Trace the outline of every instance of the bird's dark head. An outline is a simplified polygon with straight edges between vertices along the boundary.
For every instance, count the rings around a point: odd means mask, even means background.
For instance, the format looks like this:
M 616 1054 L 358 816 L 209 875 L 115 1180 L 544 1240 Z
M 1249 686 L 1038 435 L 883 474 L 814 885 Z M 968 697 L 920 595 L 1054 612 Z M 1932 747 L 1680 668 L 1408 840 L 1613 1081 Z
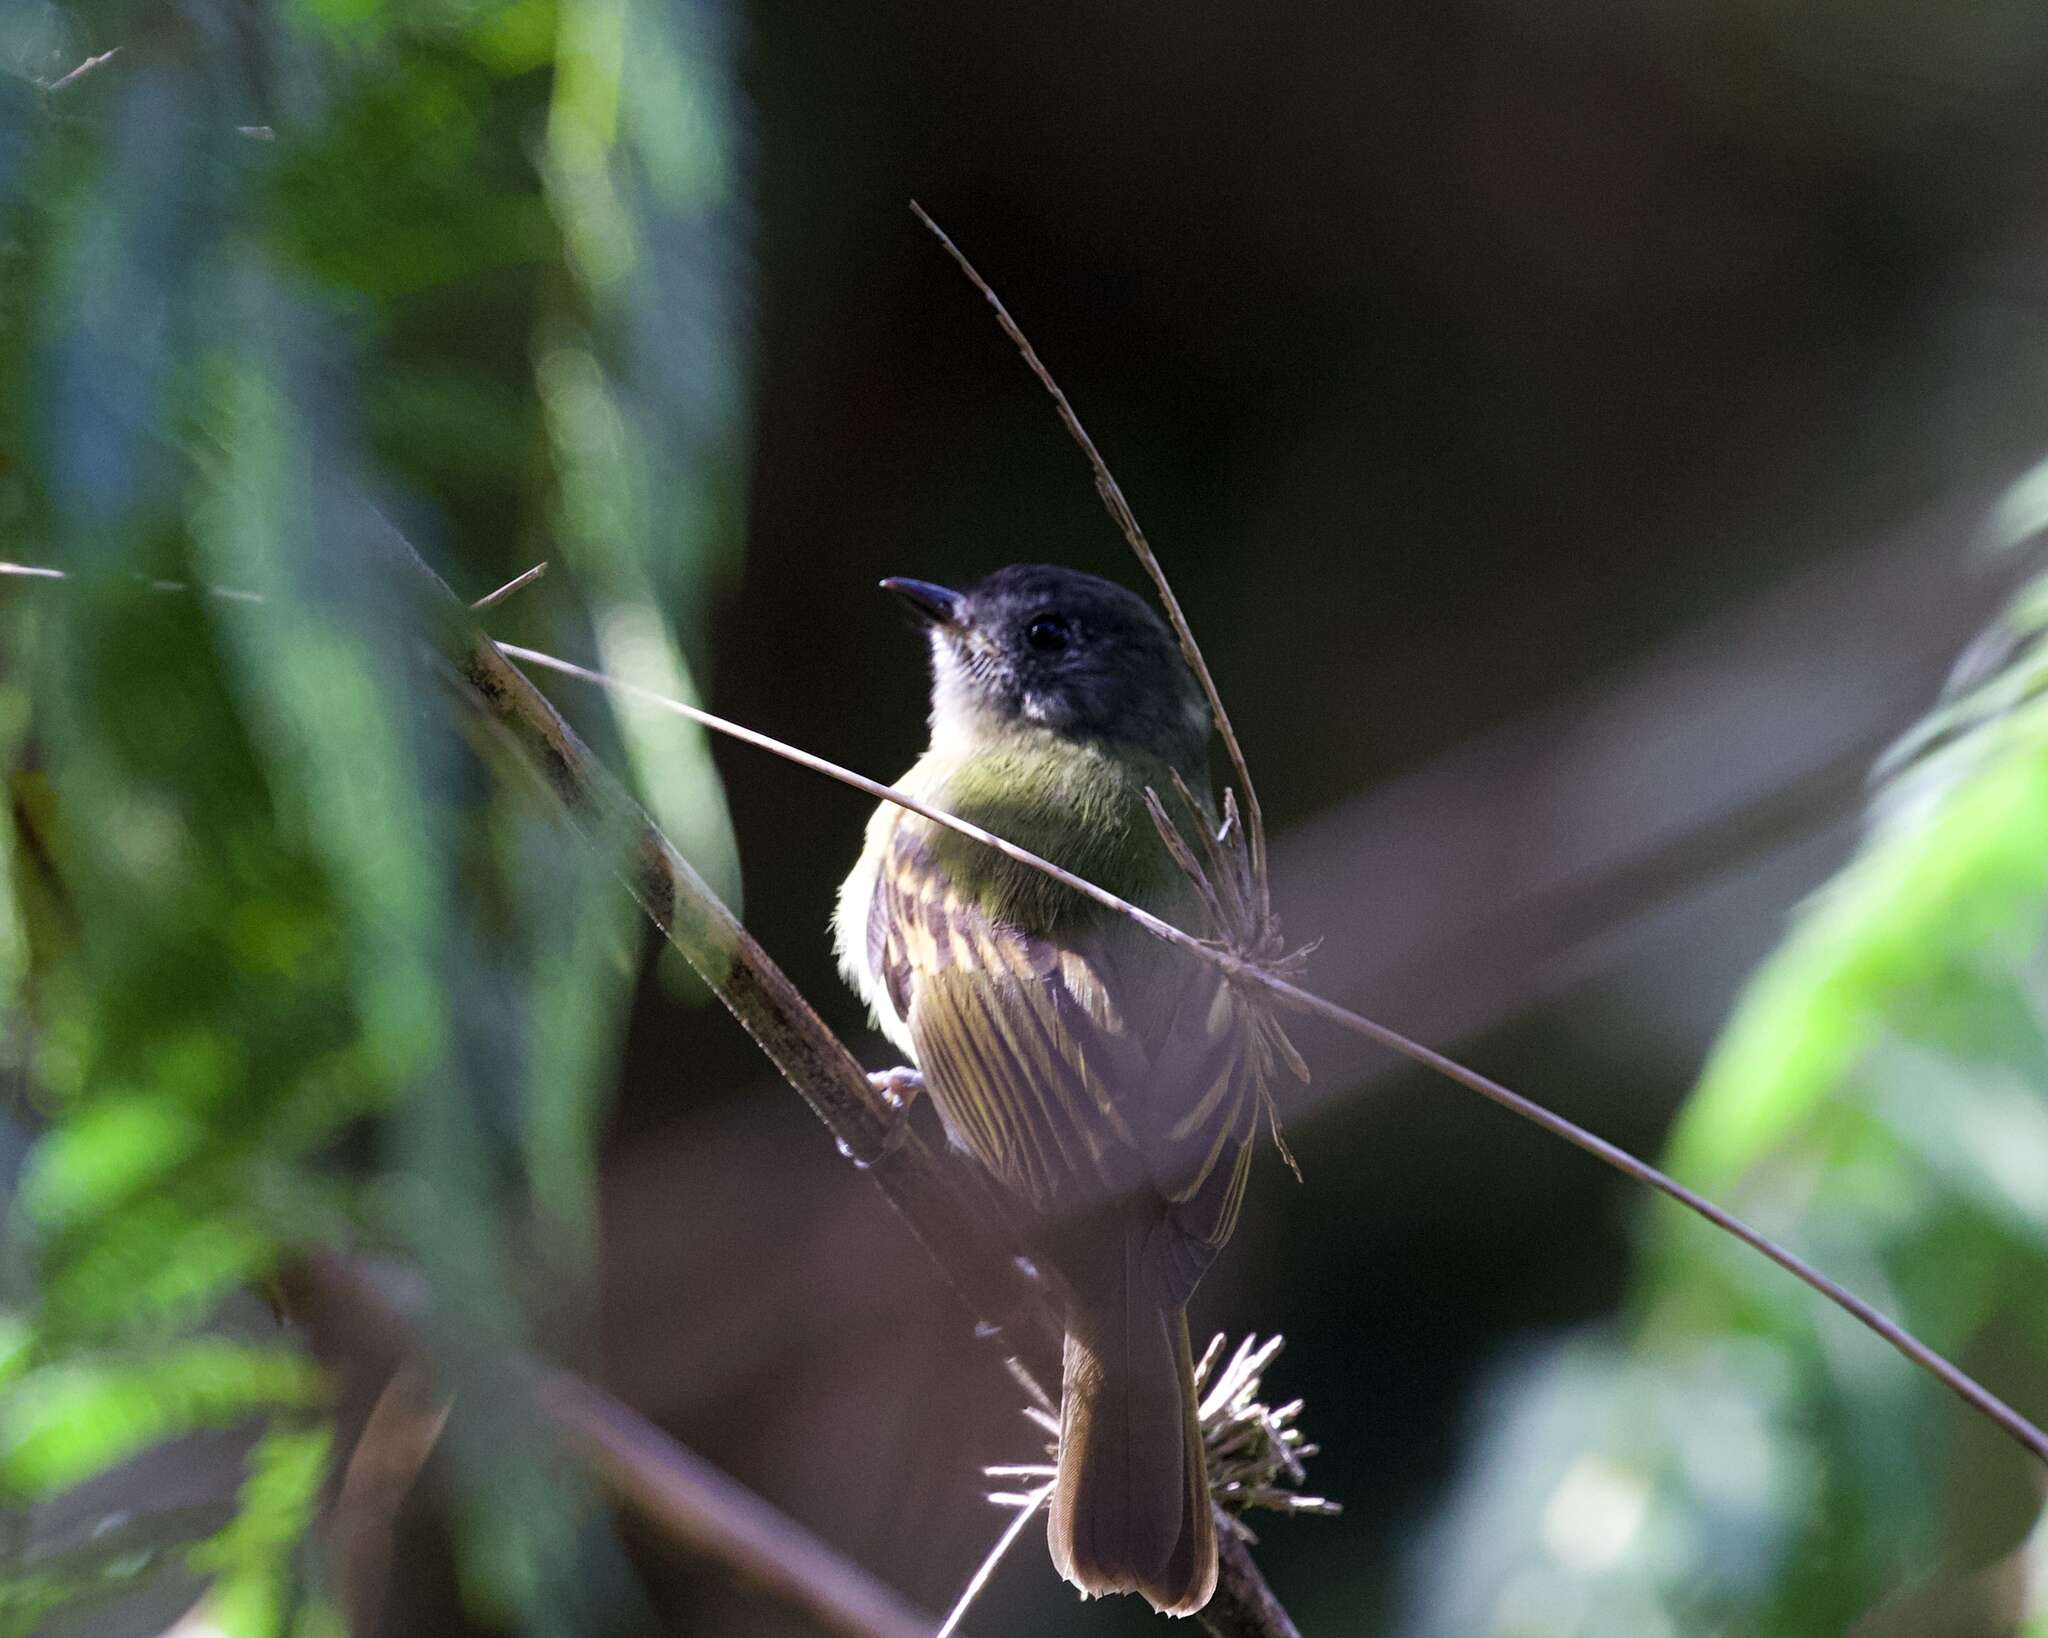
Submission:
M 1203 695 L 1170 630 L 1147 602 L 1123 586 L 1077 571 L 1047 565 L 1017 565 L 997 570 L 965 593 L 912 579 L 885 579 L 881 585 L 904 599 L 929 628 L 933 665 L 933 741 L 974 738 L 1017 725 L 1035 726 L 1076 742 L 1098 742 L 1150 751 L 1193 775 L 1204 768 L 1212 720 Z

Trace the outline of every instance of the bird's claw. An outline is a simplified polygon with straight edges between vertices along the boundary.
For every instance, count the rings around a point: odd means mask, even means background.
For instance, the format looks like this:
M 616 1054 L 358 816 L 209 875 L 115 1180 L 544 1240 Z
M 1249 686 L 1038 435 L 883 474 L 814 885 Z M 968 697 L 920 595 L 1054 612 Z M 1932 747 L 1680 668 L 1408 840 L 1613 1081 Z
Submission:
M 924 1078 L 920 1072 L 908 1066 L 899 1066 L 888 1070 L 870 1073 L 867 1079 L 885 1113 L 889 1126 L 883 1152 L 892 1152 L 901 1144 L 909 1129 L 909 1113 L 911 1106 L 924 1091 Z

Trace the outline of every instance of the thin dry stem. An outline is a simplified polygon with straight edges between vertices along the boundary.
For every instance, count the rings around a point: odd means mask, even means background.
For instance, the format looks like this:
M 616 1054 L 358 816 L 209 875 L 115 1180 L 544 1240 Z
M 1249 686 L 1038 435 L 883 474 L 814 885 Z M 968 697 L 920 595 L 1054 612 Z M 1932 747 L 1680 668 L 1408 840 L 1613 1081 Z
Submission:
M 572 1373 L 516 1357 L 506 1361 L 505 1379 L 571 1452 L 629 1508 L 678 1543 L 721 1564 L 839 1638 L 927 1638 L 933 1621 L 736 1480 L 681 1446 L 627 1407 Z M 433 1390 L 426 1375 L 419 1294 L 404 1281 L 359 1262 L 316 1252 L 288 1265 L 281 1278 L 292 1318 L 308 1328 L 316 1353 L 395 1365 L 405 1389 L 397 1451 L 376 1460 L 392 1472 L 371 1475 L 365 1490 L 377 1493 L 394 1477 L 408 1485 L 439 1431 L 448 1403 Z M 371 1512 L 385 1511 L 395 1498 L 371 1495 Z M 374 1606 L 354 1608 L 374 1618 Z
M 835 763 L 690 704 L 540 651 L 507 642 L 496 645 L 504 655 L 564 674 L 686 717 L 701 725 L 836 780 L 879 800 L 889 801 L 976 840 L 1090 898 L 1117 913 L 1131 917 L 1163 940 L 1202 950 L 1209 948 L 1194 936 L 1048 860 L 977 825 Z
M 653 703 L 915 813 L 980 842 L 1121 914 L 1157 937 L 1215 965 L 1235 982 L 1261 989 L 1295 1010 L 1324 1020 L 1382 1046 L 1473 1091 L 1638 1182 L 1656 1190 L 1757 1251 L 1853 1317 L 1999 1427 L 2043 1463 L 2048 1465 L 2048 1434 L 1896 1322 L 1741 1219 L 1627 1151 L 1482 1074 L 1396 1031 L 1307 991 L 1266 965 L 1189 933 L 1017 845 L 903 792 L 706 711 L 539 652 L 504 644 L 505 653 Z
M 1160 836 L 1209 913 L 1210 933 L 1236 956 L 1275 975 L 1298 976 L 1309 951 L 1288 952 L 1272 906 L 1264 816 L 1245 755 L 1214 678 L 1168 578 L 1112 472 L 1059 383 L 988 281 L 922 207 L 912 200 L 911 209 L 945 249 L 993 311 L 999 325 L 1052 400 L 1059 417 L 1090 466 L 1101 499 L 1154 586 L 1209 705 L 1213 721 L 1226 746 L 1244 802 L 1244 824 L 1240 831 L 1230 788 L 1224 790 L 1224 826 L 1215 832 L 1176 770 L 1173 781 L 1209 857 L 1207 870 L 1196 860 L 1157 796 L 1148 792 L 1148 804 Z M 1309 1078 L 1307 1066 L 1263 997 L 1250 1007 L 1256 1049 L 1274 1054 L 1305 1084 Z M 1302 1172 L 1284 1137 L 1269 1078 L 1262 1075 L 1260 1098 L 1272 1140 L 1298 1182 Z
M 549 564 L 543 559 L 494 590 L 475 600 L 469 606 L 473 612 L 481 612 L 494 607 L 538 580 L 547 573 Z
M 348 1461 L 326 1527 L 348 1630 L 358 1638 L 367 1638 L 378 1630 L 392 1560 L 397 1516 L 440 1437 L 453 1401 L 435 1388 L 422 1364 L 410 1359 L 401 1363 L 379 1392 Z
M 1282 1002 L 1374 1041 L 1477 1092 L 1681 1204 L 1752 1247 L 1852 1315 L 1990 1419 L 2043 1462 L 2048 1462 L 2048 1435 L 1941 1356 L 1866 1303 L 1731 1214 L 1632 1155 L 1454 1060 L 1297 987 L 1271 956 L 1279 941 L 1271 916 L 1262 813 L 1245 760 L 1213 680 L 1177 601 L 1121 490 L 1065 394 L 992 287 L 933 219 L 913 200 L 911 210 L 951 256 L 994 311 L 999 324 L 1053 400 L 1061 420 L 1090 463 L 1100 495 L 1157 588 L 1188 658 L 1202 685 L 1244 791 L 1255 915 L 1246 949 L 1229 954 L 1254 956 L 1231 975 L 1260 985 Z M 1153 818 L 1179 860 L 1172 827 L 1155 799 Z M 1277 1025 L 1270 1032 L 1277 1050 L 1294 1065 L 1300 1060 Z M 1285 1152 L 1271 1102 L 1274 1138 Z M 1191 879 L 1201 882 L 1201 870 L 1183 864 Z M 1210 960 L 1220 959 L 1213 947 L 1198 947 Z M 1191 944 L 1184 934 L 1169 942 Z
M 81 80 L 103 67 L 120 53 L 122 47 L 116 46 L 104 52 L 87 58 L 57 80 L 39 83 L 46 94 L 56 94 L 66 90 Z
M 1099 495 L 1157 591 L 1189 665 L 1204 690 L 1219 735 L 1223 740 L 1244 799 L 1253 876 L 1263 898 L 1267 877 L 1267 851 L 1262 811 L 1245 757 L 1222 698 L 1178 600 L 1126 497 L 1065 393 L 991 285 L 934 219 L 914 199 L 909 206 L 919 221 L 935 237 L 990 306 L 1000 326 L 1052 400 L 1061 421 L 1089 463 Z
M 1054 1487 L 1049 1481 L 1027 1494 L 989 1498 L 1013 1505 L 1016 1513 L 974 1573 L 946 1617 L 935 1638 L 951 1638 L 968 1611 L 984 1589 L 996 1569 L 1034 1517 L 1049 1501 Z M 984 1470 L 993 1475 L 999 1470 L 991 1468 Z
M 613 788 L 568 729 L 502 656 L 509 653 L 607 688 L 627 692 L 967 835 L 1124 915 L 1162 940 L 1192 952 L 1240 983 L 1260 987 L 1300 1012 L 1323 1018 L 1468 1088 L 1690 1210 L 1775 1263 L 1865 1326 L 2047 1465 L 2048 1434 L 1897 1323 L 1748 1224 L 1636 1156 L 1432 1048 L 1303 989 L 1269 968 L 1200 939 L 1000 837 L 836 764 L 700 709 L 536 651 L 492 644 L 481 635 L 456 663 L 465 680 L 541 765 L 572 812 L 641 826 L 642 873 L 630 879 L 644 908 L 695 964 L 706 959 L 706 949 L 678 932 L 673 922 L 679 895 L 693 907 L 714 906 L 711 959 L 722 975 L 714 988 L 862 1164 L 870 1167 L 941 1267 L 956 1277 L 966 1264 L 935 1224 L 954 1214 L 918 1192 L 930 1187 L 938 1167 L 884 1119 L 858 1066 L 631 800 Z M 748 953 L 739 970 L 774 975 L 766 1004 L 722 986 L 733 949 Z M 1033 1293 L 992 1304 L 967 1298 L 978 1312 L 1047 1320 Z M 904 1150 L 909 1192 L 900 1195 L 878 1166 Z M 62 580 L 63 571 L 0 562 L 0 574 Z M 396 549 L 451 602 L 438 577 L 394 534 Z M 828 1099 L 819 1089 L 843 1080 L 862 1089 L 854 1104 L 841 1089 Z

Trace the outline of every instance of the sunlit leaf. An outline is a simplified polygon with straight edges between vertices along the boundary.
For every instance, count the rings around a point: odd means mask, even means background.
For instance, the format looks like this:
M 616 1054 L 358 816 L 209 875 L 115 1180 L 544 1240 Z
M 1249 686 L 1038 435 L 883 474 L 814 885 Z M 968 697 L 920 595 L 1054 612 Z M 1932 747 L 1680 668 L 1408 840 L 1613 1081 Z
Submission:
M 1752 978 L 1672 1139 L 1674 1167 L 1954 1357 L 1994 1362 L 2000 1391 L 2037 1419 L 2048 1413 L 2048 1333 L 2034 1322 L 2048 1269 L 2048 712 L 2043 690 L 2042 581 L 1959 667 L 1948 695 L 1886 761 L 1863 843 Z M 1659 1213 L 1632 1294 L 1629 1323 L 1560 1353 L 1503 1388 L 1484 1466 L 1446 1522 L 1420 1587 L 1436 1633 L 1487 1634 L 1736 1631 L 1777 1638 L 1851 1630 L 1879 1604 L 1912 1596 L 1963 1609 L 2009 1568 L 1983 1561 L 2025 1534 L 2040 1506 L 2027 1457 L 1989 1433 L 1880 1342 L 1727 1239 Z M 1627 1551 L 1601 1553 L 1627 1524 Z
M 191 1559 L 212 1581 L 204 1618 L 232 1633 L 335 1632 L 333 1613 L 307 1601 L 303 1541 L 328 1473 L 328 1390 L 284 1327 L 273 1348 L 241 1341 L 224 1321 L 306 1247 L 377 1250 L 423 1281 L 434 1367 L 461 1403 L 491 1401 L 541 1286 L 557 1319 L 593 1281 L 596 1142 L 638 951 L 638 924 L 610 866 L 457 703 L 421 641 L 415 584 L 391 573 L 395 518 L 470 596 L 549 555 L 559 572 L 517 611 L 669 692 L 707 685 L 701 633 L 715 578 L 732 555 L 740 423 L 730 45 L 689 2 L 295 0 L 224 23 L 212 0 L 174 0 L 122 38 L 134 8 L 0 7 L 0 534 L 72 579 L 5 588 L 0 730 L 12 797 L 0 929 L 6 1067 L 25 1083 L 4 1114 L 9 1165 L 27 1147 L 0 1262 L 0 1478 L 21 1495 L 117 1498 L 130 1459 L 196 1428 L 263 1424 L 232 1524 Z M 475 1604 L 535 1630 L 575 1632 L 631 1594 L 624 1559 L 603 1549 L 594 1494 L 564 1481 L 540 1432 L 484 1415 L 447 1433 L 459 1572 Z M 720 782 L 701 735 L 666 718 L 623 721 L 613 746 L 694 857 L 729 884 L 738 868 Z M 0 1628 L 137 1595 L 176 1558 L 106 1522 L 107 1551 L 0 1564 Z M 109 45 L 120 50 L 62 94 L 36 86 Z M 592 189 L 579 201 L 558 186 L 579 162 Z
M 221 1338 L 195 1338 L 144 1361 L 77 1361 L 38 1368 L 17 1380 L 9 1391 L 7 1421 L 0 1435 L 0 1480 L 20 1493 L 47 1494 L 78 1482 L 113 1463 L 176 1434 L 228 1423 L 267 1408 L 312 1406 L 325 1395 L 324 1384 L 307 1360 L 287 1351 L 247 1346 Z
M 291 1557 L 312 1519 L 330 1455 L 330 1436 L 324 1427 L 294 1428 L 286 1426 L 267 1433 L 252 1453 L 235 1523 L 191 1554 L 193 1567 L 216 1573 L 209 1601 L 221 1631 L 231 1634 L 281 1632 L 290 1609 Z M 320 1625 L 338 1628 L 331 1611 L 296 1629 L 305 1633 Z

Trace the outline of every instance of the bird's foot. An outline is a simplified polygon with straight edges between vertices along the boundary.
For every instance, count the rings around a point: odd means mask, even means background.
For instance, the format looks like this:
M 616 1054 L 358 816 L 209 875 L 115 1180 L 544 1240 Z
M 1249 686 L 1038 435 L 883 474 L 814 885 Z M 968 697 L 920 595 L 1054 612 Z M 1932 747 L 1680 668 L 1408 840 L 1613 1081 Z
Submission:
M 894 1152 L 908 1133 L 910 1108 L 925 1088 L 924 1078 L 915 1068 L 899 1066 L 888 1070 L 870 1073 L 867 1078 L 884 1110 L 889 1127 L 884 1146 L 884 1153 Z

